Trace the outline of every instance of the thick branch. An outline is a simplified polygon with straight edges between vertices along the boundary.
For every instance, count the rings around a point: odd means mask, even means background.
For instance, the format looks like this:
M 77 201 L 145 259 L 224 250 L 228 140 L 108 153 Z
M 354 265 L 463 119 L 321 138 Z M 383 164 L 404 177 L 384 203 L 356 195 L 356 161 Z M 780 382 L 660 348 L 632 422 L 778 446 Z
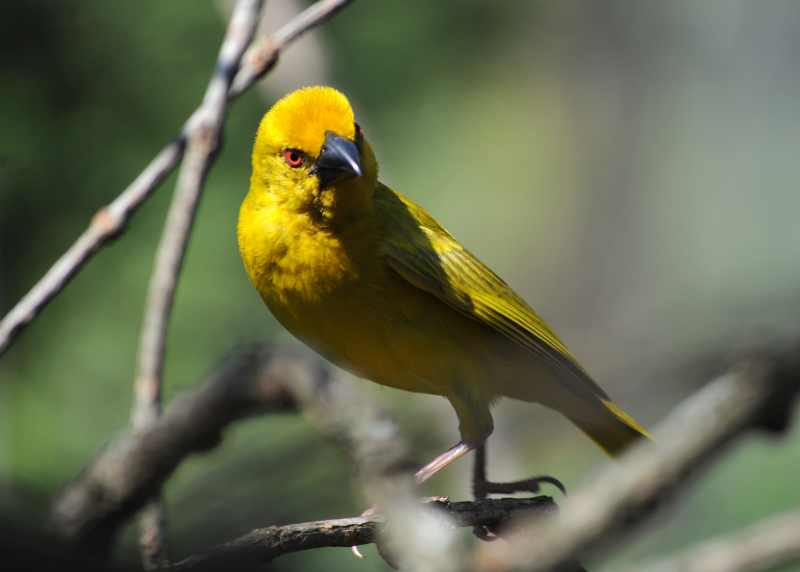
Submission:
M 208 450 L 220 442 L 224 429 L 232 422 L 251 415 L 272 411 L 294 411 L 297 405 L 292 388 L 303 387 L 309 392 L 322 391 L 328 382 L 328 372 L 316 357 L 261 347 L 232 356 L 197 389 L 175 400 L 162 416 L 145 430 L 127 434 L 108 445 L 74 482 L 66 487 L 54 504 L 52 522 L 56 531 L 63 537 L 79 545 L 88 545 L 100 551 L 108 547 L 119 525 L 144 505 L 185 458 L 193 453 Z
M 676 490 L 684 491 L 689 480 L 721 453 L 729 443 L 750 429 L 764 429 L 774 432 L 786 429 L 800 385 L 800 370 L 795 352 L 782 361 L 765 358 L 744 363 L 716 380 L 685 402 L 658 427 L 654 434 L 654 443 L 643 443 L 565 501 L 558 515 L 537 519 L 513 533 L 508 547 L 500 548 L 491 544 L 481 546 L 477 556 L 478 567 L 491 565 L 493 570 L 523 569 L 528 570 L 548 570 L 601 546 L 607 548 L 612 542 L 618 542 Z
M 747 528 L 726 536 L 706 541 L 679 554 L 666 559 L 632 568 L 629 572 L 757 572 L 774 569 L 793 563 L 800 563 L 800 509 L 794 511 L 771 517 Z
M 187 139 L 203 125 L 194 121 L 196 110 L 187 121 L 175 140 L 162 149 L 156 156 L 123 192 L 109 204 L 98 211 L 89 226 L 25 296 L 18 302 L 0 322 L 0 357 L 4 354 L 22 331 L 70 281 L 94 255 L 103 246 L 124 231 L 133 215 L 175 168 L 183 156 Z M 245 57 L 228 97 L 238 96 L 273 67 L 281 51 L 309 30 L 327 21 L 351 0 L 324 0 L 311 6 L 277 31 L 271 40 L 266 40 Z
M 212 549 L 207 553 L 190 557 L 172 566 L 168 570 L 195 572 L 228 569 L 246 570 L 253 569 L 281 555 L 310 549 L 328 547 L 348 547 L 374 543 L 385 522 L 381 517 L 357 517 L 269 527 L 257 529 L 237 539 Z M 554 509 L 553 501 L 546 496 L 527 499 L 488 499 L 472 502 L 452 502 L 438 499 L 426 502 L 427 506 L 446 514 L 453 526 L 470 527 L 481 525 L 497 526 L 508 522 L 511 518 L 534 512 L 550 511 Z
M 405 460 L 405 451 L 396 428 L 386 414 L 363 397 L 351 384 L 332 378 L 323 362 L 309 355 L 262 347 L 232 357 L 198 389 L 174 401 L 164 414 L 145 430 L 129 434 L 110 444 L 57 500 L 53 513 L 53 523 L 57 531 L 68 540 L 96 551 L 107 549 L 121 523 L 144 505 L 187 455 L 216 446 L 226 425 L 249 415 L 269 411 L 292 411 L 300 409 L 322 431 L 341 440 L 360 468 L 363 480 L 367 483 L 371 500 L 379 505 L 395 525 L 395 535 L 406 537 L 399 557 L 405 561 L 443 561 L 451 547 L 447 542 L 441 542 L 446 525 L 416 502 L 411 465 Z M 406 534 L 405 519 L 412 519 L 416 531 L 429 530 L 437 534 Z

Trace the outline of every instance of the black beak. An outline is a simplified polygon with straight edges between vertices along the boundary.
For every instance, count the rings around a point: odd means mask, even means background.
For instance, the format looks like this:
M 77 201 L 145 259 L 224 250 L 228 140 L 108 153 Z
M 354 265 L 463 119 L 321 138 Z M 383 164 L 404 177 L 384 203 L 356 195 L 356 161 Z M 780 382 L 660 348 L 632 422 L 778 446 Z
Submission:
M 320 155 L 316 162 L 312 172 L 318 176 L 321 188 L 349 178 L 361 176 L 362 172 L 359 150 L 356 144 L 331 132 L 328 132 Z

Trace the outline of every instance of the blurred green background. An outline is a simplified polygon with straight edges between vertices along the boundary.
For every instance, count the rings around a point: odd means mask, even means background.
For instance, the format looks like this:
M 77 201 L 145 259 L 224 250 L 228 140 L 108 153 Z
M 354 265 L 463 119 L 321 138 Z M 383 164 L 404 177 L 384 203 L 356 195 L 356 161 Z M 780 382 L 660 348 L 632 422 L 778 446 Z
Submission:
M 781 340 L 797 333 L 800 298 L 800 195 L 797 184 L 800 84 L 800 4 L 788 0 L 760 3 L 737 0 L 653 2 L 391 2 L 356 2 L 328 25 L 295 44 L 261 86 L 238 101 L 230 111 L 223 151 L 209 178 L 178 293 L 169 336 L 165 399 L 191 387 L 233 347 L 254 340 L 292 341 L 266 311 L 245 277 L 235 245 L 235 217 L 248 185 L 250 145 L 260 116 L 274 99 L 300 85 L 328 83 L 347 92 L 380 159 L 383 181 L 426 206 L 445 226 L 504 277 L 547 318 L 597 379 L 642 421 L 652 425 L 707 378 L 711 370 L 700 366 L 747 346 Z M 127 2 L 9 2 L 0 25 L 0 312 L 10 309 L 83 229 L 97 208 L 113 199 L 174 134 L 202 97 L 225 25 L 220 4 L 184 0 Z M 0 360 L 0 508 L 40 520 L 52 495 L 127 424 L 138 335 L 149 273 L 174 180 L 173 176 L 139 212 L 123 237 L 97 256 Z M 221 448 L 185 463 L 167 488 L 174 556 L 181 557 L 259 526 L 356 514 L 365 508 L 344 455 L 297 417 L 253 419 L 230 430 Z M 650 533 L 595 570 L 605 570 L 737 528 L 799 503 L 800 431 L 779 443 L 753 438 L 741 443 L 699 484 L 679 493 L 683 503 L 665 513 Z M 529 405 L 502 403 L 496 408 L 490 475 L 517 479 L 532 473 L 556 474 L 572 489 L 607 460 L 583 435 L 553 414 Z M 445 401 L 362 384 L 396 414 L 420 462 L 457 440 L 455 418 Z M 372 548 L 362 563 L 345 550 L 327 549 L 281 558 L 269 566 L 276 570 L 385 570 Z M 468 461 L 430 483 L 429 492 L 467 498 Z M 266 29 L 274 29 L 306 4 L 276 0 L 268 3 Z M 125 558 L 136 559 L 130 531 L 121 550 Z

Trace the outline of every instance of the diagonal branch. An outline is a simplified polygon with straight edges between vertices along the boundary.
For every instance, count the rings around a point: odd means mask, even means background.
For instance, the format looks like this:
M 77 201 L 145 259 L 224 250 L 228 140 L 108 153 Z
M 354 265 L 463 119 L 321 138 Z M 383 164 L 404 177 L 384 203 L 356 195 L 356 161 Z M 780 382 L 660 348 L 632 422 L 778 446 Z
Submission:
M 800 563 L 800 510 L 796 510 L 768 518 L 754 525 L 726 536 L 705 541 L 678 554 L 656 562 L 637 566 L 629 571 L 652 572 L 756 572 L 776 569 L 782 566 Z
M 234 79 L 230 92 L 230 98 L 236 98 L 272 69 L 277 62 L 280 54 L 286 47 L 310 30 L 332 18 L 337 12 L 348 5 L 353 0 L 320 0 L 310 6 L 277 31 L 273 35 L 258 42 L 249 49 L 245 57 L 245 64 Z
M 396 429 L 384 413 L 359 395 L 354 385 L 332 376 L 326 364 L 317 356 L 266 346 L 259 346 L 232 354 L 199 388 L 181 396 L 150 426 L 139 432 L 130 432 L 107 446 L 57 498 L 51 516 L 51 525 L 61 538 L 89 553 L 106 553 L 121 525 L 145 504 L 189 455 L 216 447 L 228 425 L 249 416 L 272 412 L 301 412 L 320 430 L 339 439 L 358 463 L 371 489 L 376 487 L 374 481 L 386 481 L 389 486 L 379 487 L 377 498 L 390 521 L 397 522 L 395 503 L 410 503 L 410 517 L 423 515 L 413 528 L 418 533 L 422 530 L 446 531 L 446 523 L 439 519 L 429 526 L 426 522 L 430 512 L 416 502 L 412 488 L 405 490 L 396 483 L 413 482 L 410 463 L 405 462 L 403 446 L 397 443 Z M 505 522 L 514 511 L 552 508 L 552 502 L 545 497 L 523 501 L 491 501 L 474 504 L 447 504 L 449 512 L 464 527 L 478 519 L 482 523 Z M 413 562 L 451 552 L 451 546 L 442 542 L 443 534 L 409 534 L 406 525 L 392 527 L 391 534 L 417 538 L 408 548 L 408 541 L 402 544 L 401 560 Z M 259 541 L 251 550 L 244 541 L 236 543 L 235 558 L 259 558 L 301 549 L 295 544 L 278 547 L 262 533 L 254 533 Z M 333 537 L 326 531 L 314 541 L 321 546 L 358 544 L 338 523 Z M 311 530 L 307 527 L 293 527 L 279 529 L 282 538 L 291 530 Z
M 0 321 L 0 357 L 6 352 L 19 335 L 100 249 L 123 232 L 138 209 L 173 171 L 184 156 L 187 140 L 200 125 L 193 122 L 196 112 L 186 122 L 175 140 L 164 147 L 124 191 L 111 202 L 96 213 L 88 227 L 23 298 Z M 306 32 L 330 19 L 352 0 L 324 0 L 312 5 L 277 31 L 271 40 L 266 40 L 245 57 L 228 97 L 235 97 L 244 92 L 273 67 L 281 51 Z
M 359 411 L 362 404 L 354 398 L 352 388 L 331 377 L 320 358 L 261 346 L 232 356 L 204 385 L 174 401 L 155 425 L 140 433 L 130 433 L 108 446 L 73 483 L 69 485 L 55 503 L 52 521 L 61 536 L 94 551 L 106 549 L 121 524 L 143 505 L 189 454 L 209 449 L 218 443 L 226 426 L 244 417 L 270 411 L 294 411 L 299 408 L 317 425 L 330 434 L 358 429 L 340 411 L 342 403 L 350 403 Z M 583 553 L 631 524 L 631 517 L 648 513 L 674 482 L 683 483 L 688 470 L 707 462 L 708 454 L 744 434 L 750 427 L 767 427 L 777 431 L 784 427 L 799 385 L 795 382 L 800 368 L 790 358 L 775 362 L 767 360 L 733 370 L 692 397 L 655 432 L 662 449 L 637 451 L 590 486 L 567 499 L 560 518 L 539 524 L 538 533 L 509 531 L 508 543 L 483 545 L 475 566 L 480 569 L 491 563 L 492 569 L 531 568 L 534 561 L 543 563 L 543 568 L 573 553 Z M 361 415 L 378 421 L 381 415 L 361 410 Z M 355 447 L 345 435 L 347 450 L 359 452 L 363 447 Z M 385 435 L 385 427 L 371 423 L 373 431 Z M 539 544 L 540 534 L 548 543 Z M 522 535 L 526 543 L 515 542 Z M 398 528 L 398 533 L 414 529 Z
M 260 0 L 240 0 L 233 12 L 214 72 L 201 105 L 191 119 L 185 157 L 178 176 L 174 198 L 170 206 L 150 282 L 138 357 L 138 370 L 136 382 L 136 402 L 132 419 L 134 429 L 144 427 L 158 415 L 168 321 L 189 238 L 207 174 L 215 158 L 227 108 L 227 91 L 239 66 L 240 61 L 255 32 L 262 3 Z
M 140 431 L 155 422 L 161 411 L 161 394 L 168 325 L 177 286 L 193 224 L 208 172 L 216 157 L 227 109 L 229 88 L 240 67 L 240 61 L 255 35 L 264 0 L 237 0 L 220 49 L 214 72 L 208 86 L 201 105 L 190 120 L 191 128 L 186 147 L 186 154 L 178 175 L 175 193 L 167 217 L 149 287 L 138 353 L 138 371 L 134 382 L 135 398 L 131 419 L 134 430 Z M 157 495 L 143 512 L 140 519 L 140 544 L 145 569 L 162 567 L 167 561 L 167 545 L 165 527 L 166 511 Z
M 300 551 L 326 547 L 347 547 L 376 543 L 379 534 L 385 529 L 385 520 L 377 516 L 366 517 L 362 517 L 327 520 L 261 528 L 210 550 L 204 554 L 192 556 L 169 567 L 169 571 L 184 572 L 206 572 L 216 570 L 247 570 L 254 569 L 280 556 Z M 441 499 L 425 501 L 428 507 L 444 514 L 453 527 L 473 527 L 487 524 L 495 528 L 526 514 L 553 511 L 555 506 L 549 497 L 540 497 L 524 499 L 485 499 L 473 502 L 452 502 Z M 407 530 L 402 534 L 411 534 Z
M 88 227 L 24 297 L 16 304 L 0 322 L 0 357 L 4 353 L 23 330 L 40 312 L 70 281 L 97 252 L 104 245 L 121 234 L 131 218 L 142 204 L 172 171 L 183 156 L 186 139 L 185 129 L 175 140 L 161 150 L 158 154 L 123 192 L 109 204 L 95 214 Z
M 106 446 L 78 477 L 64 489 L 54 502 L 51 517 L 51 526 L 58 535 L 73 544 L 101 553 L 107 551 L 119 527 L 154 495 L 182 461 L 192 454 L 212 449 L 221 441 L 224 430 L 233 422 L 254 415 L 270 412 L 296 411 L 298 407 L 296 392 L 301 391 L 308 395 L 324 394 L 329 383 L 329 372 L 317 357 L 277 349 L 270 346 L 259 346 L 232 355 L 196 389 L 176 399 L 154 423 L 141 431 L 130 432 Z
M 510 537 L 508 548 L 501 549 L 491 544 L 481 546 L 476 554 L 478 567 L 491 564 L 493 570 L 550 570 L 577 556 L 581 557 L 601 547 L 606 549 L 653 513 L 671 493 L 685 486 L 732 442 L 751 430 L 764 429 L 778 434 L 787 428 L 800 387 L 800 353 L 796 348 L 781 359 L 766 357 L 745 362 L 734 368 L 688 399 L 654 430 L 654 442 L 640 445 L 565 501 L 559 514 L 537 519 L 520 528 Z

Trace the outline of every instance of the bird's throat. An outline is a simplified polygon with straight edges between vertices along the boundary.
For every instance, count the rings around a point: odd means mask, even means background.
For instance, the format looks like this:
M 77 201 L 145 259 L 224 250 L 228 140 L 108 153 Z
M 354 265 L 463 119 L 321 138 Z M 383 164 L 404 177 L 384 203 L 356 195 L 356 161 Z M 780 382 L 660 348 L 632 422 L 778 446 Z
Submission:
M 322 189 L 316 193 L 310 204 L 310 210 L 313 220 L 323 228 L 342 230 L 349 225 L 356 224 L 360 220 L 369 216 L 372 206 L 372 200 L 373 192 L 366 188 L 360 180 L 351 184 L 343 184 L 337 187 L 330 187 Z

